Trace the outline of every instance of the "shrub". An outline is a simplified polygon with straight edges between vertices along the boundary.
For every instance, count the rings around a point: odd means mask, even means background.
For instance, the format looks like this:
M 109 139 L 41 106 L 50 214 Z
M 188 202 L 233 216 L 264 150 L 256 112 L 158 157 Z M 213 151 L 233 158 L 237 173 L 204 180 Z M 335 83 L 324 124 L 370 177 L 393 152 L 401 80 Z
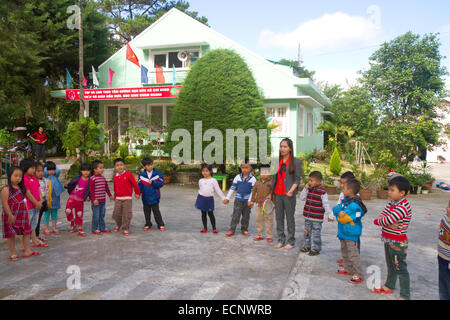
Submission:
M 333 153 L 331 157 L 330 164 L 330 171 L 334 174 L 332 175 L 338 176 L 340 175 L 342 167 L 341 166 L 341 161 L 339 152 L 337 148 L 335 148 Z

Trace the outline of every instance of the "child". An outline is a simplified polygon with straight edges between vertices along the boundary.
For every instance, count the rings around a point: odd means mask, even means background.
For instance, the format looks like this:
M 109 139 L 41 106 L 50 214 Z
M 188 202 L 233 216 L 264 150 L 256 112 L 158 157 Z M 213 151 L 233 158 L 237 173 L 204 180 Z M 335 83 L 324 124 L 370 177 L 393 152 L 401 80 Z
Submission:
M 309 174 L 308 181 L 300 195 L 300 200 L 306 201 L 304 208 L 303 215 L 305 218 L 304 244 L 300 251 L 305 253 L 308 252 L 310 256 L 315 256 L 320 254 L 321 248 L 321 233 L 324 214 L 327 214 L 329 218 L 332 214 L 328 201 L 328 196 L 326 191 L 322 185 L 322 175 L 319 171 L 314 171 Z M 313 241 L 310 240 L 314 237 Z
M 143 207 L 146 223 L 143 231 L 149 231 L 152 225 L 151 220 L 151 213 L 152 211 L 159 230 L 163 232 L 166 228 L 159 209 L 159 204 L 161 195 L 160 190 L 164 185 L 164 178 L 162 173 L 153 167 L 153 159 L 149 158 L 142 158 L 141 163 L 144 169 L 140 174 L 138 182 L 139 189 L 142 196 Z
M 216 179 L 212 177 L 212 166 L 205 163 L 201 164 L 201 171 L 204 178 L 199 180 L 199 190 L 195 205 L 195 208 L 201 210 L 202 216 L 203 228 L 200 233 L 207 233 L 207 215 L 209 216 L 213 231 L 211 233 L 217 234 L 218 232 L 216 228 L 214 213 L 215 206 L 214 199 L 214 190 L 222 200 L 222 202 L 225 198 L 225 196 L 220 188 Z
M 38 162 L 37 161 L 36 166 L 35 175 L 40 185 L 40 194 L 42 201 L 42 206 L 39 212 L 39 214 L 37 226 L 35 230 L 36 236 L 40 241 L 44 242 L 48 241 L 44 238 L 40 236 L 40 224 L 43 213 L 48 210 L 48 203 L 49 197 L 48 199 L 49 193 L 49 180 L 45 177 L 44 176 L 44 166 L 42 163 Z M 48 235 L 50 234 L 46 234 L 44 231 L 44 235 Z
M 136 199 L 139 199 L 140 191 L 135 179 L 131 172 L 126 171 L 125 162 L 123 159 L 119 158 L 114 160 L 114 166 L 117 173 L 113 176 L 114 190 L 114 197 L 115 203 L 114 207 L 113 218 L 117 225 L 113 231 L 118 233 L 121 227 L 125 236 L 129 236 L 129 229 L 132 217 L 132 202 L 133 188 L 134 190 Z
M 82 230 L 84 210 L 84 201 L 89 201 L 89 179 L 91 172 L 91 165 L 87 163 L 83 163 L 80 168 L 80 174 L 74 177 L 68 184 L 67 188 L 69 193 L 69 197 L 66 206 L 65 213 L 66 211 L 67 220 L 71 222 L 71 227 L 70 232 L 72 233 L 76 231 L 76 227 L 78 226 L 78 236 L 86 236 L 87 234 Z
M 50 231 L 49 227 L 50 215 L 52 222 L 52 229 L 51 233 L 59 236 L 60 233 L 56 228 L 58 217 L 58 211 L 61 207 L 60 202 L 60 195 L 65 191 L 64 187 L 58 178 L 61 172 L 60 168 L 57 168 L 55 163 L 51 161 L 47 161 L 44 170 L 44 177 L 47 177 L 49 181 L 49 189 L 48 193 L 49 195 L 48 210 L 44 212 L 43 219 L 44 224 L 45 228 L 44 235 L 50 235 Z
M 89 189 L 92 211 L 93 212 L 92 219 L 92 226 L 91 230 L 92 234 L 97 235 L 101 235 L 104 233 L 110 233 L 105 224 L 105 208 L 106 194 L 108 194 L 110 200 L 114 200 L 111 193 L 107 182 L 103 175 L 104 167 L 103 163 L 99 160 L 95 160 L 92 164 L 92 175 L 89 182 Z
M 23 179 L 25 187 L 27 191 L 26 193 L 28 213 L 29 223 L 32 230 L 31 236 L 33 247 L 48 247 L 48 245 L 41 241 L 36 238 L 36 234 L 35 229 L 36 229 L 39 217 L 39 212 L 42 207 L 42 203 L 40 193 L 40 185 L 35 175 L 36 164 L 34 160 L 29 159 L 25 159 L 20 162 L 20 165 L 24 173 Z M 24 244 L 22 244 L 22 251 L 25 249 Z
M 273 240 L 273 224 L 274 216 L 273 212 L 263 214 L 262 210 L 262 206 L 265 200 L 271 198 L 272 190 L 272 179 L 270 173 L 270 167 L 261 166 L 260 170 L 261 178 L 255 183 L 252 194 L 251 201 L 253 203 L 257 203 L 255 211 L 256 211 L 256 227 L 258 234 L 253 240 L 258 241 L 264 240 L 263 234 L 264 232 L 264 226 L 266 230 L 267 242 L 271 243 Z
M 440 300 L 450 300 L 450 200 L 446 210 L 446 215 L 444 215 L 441 221 L 440 228 L 439 238 L 438 253 L 439 275 L 439 288 Z
M 386 283 L 379 289 L 374 289 L 373 293 L 392 293 L 398 277 L 400 281 L 400 296 L 399 300 L 405 300 L 410 299 L 410 279 L 406 260 L 408 244 L 407 231 L 412 215 L 411 207 L 406 197 L 410 189 L 410 183 L 404 176 L 399 176 L 389 180 L 389 186 L 388 195 L 391 200 L 377 219 L 374 220 L 374 224 L 382 227 L 382 239 L 384 243 L 385 255 L 388 272 Z
M 362 232 L 362 225 L 361 220 L 364 215 L 360 198 L 356 196 L 360 189 L 360 183 L 355 179 L 350 179 L 343 186 L 344 198 L 341 203 L 337 205 L 333 208 L 333 212 L 338 221 L 338 235 L 341 245 L 341 251 L 343 259 L 343 263 L 344 269 L 338 270 L 337 274 L 352 275 L 350 282 L 356 284 L 360 283 L 364 280 L 362 278 L 363 272 L 361 267 L 360 258 L 357 248 L 357 241 Z
M 356 179 L 353 173 L 354 172 L 348 171 L 341 175 L 341 176 L 339 181 L 341 190 L 343 190 L 343 188 L 344 184 L 348 181 L 352 179 Z M 342 191 L 339 196 L 338 202 L 337 205 L 341 204 L 345 197 L 343 191 Z M 340 259 L 336 261 L 339 265 L 341 267 L 343 267 L 343 259 Z M 359 255 L 360 253 L 360 239 L 358 239 L 357 244 L 358 250 Z M 328 218 L 328 222 L 333 222 L 334 220 L 334 216 Z M 367 208 L 364 206 L 362 209 L 364 210 L 364 214 L 367 213 Z M 355 196 L 360 197 L 359 193 Z
M 236 189 L 236 195 L 230 228 L 225 236 L 229 237 L 233 236 L 240 218 L 242 215 L 241 224 L 241 231 L 244 236 L 249 236 L 248 229 L 251 209 L 253 205 L 251 201 L 251 195 L 253 187 L 256 182 L 256 178 L 250 172 L 252 168 L 247 159 L 240 165 L 241 172 L 234 179 L 231 187 L 226 197 L 223 201 L 224 204 L 228 204 L 230 198 Z
M 30 246 L 30 235 L 32 231 L 28 219 L 28 215 L 26 203 L 26 195 L 27 191 L 24 185 L 23 172 L 21 168 L 17 167 L 9 167 L 7 174 L 8 185 L 3 187 L 1 193 L 2 205 L 3 209 L 2 214 L 3 227 L 2 230 L 4 239 L 8 239 L 8 244 L 10 252 L 9 261 L 16 261 L 19 259 L 15 248 L 15 235 L 23 235 L 24 257 L 40 256 L 40 253 L 31 251 Z

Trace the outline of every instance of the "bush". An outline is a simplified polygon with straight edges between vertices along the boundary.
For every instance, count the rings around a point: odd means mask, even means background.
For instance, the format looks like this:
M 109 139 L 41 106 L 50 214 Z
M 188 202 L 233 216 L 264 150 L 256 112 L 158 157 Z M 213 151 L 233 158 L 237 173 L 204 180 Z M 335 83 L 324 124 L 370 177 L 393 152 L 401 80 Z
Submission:
M 9 130 L 5 129 L 0 129 L 0 146 L 7 147 L 14 143 L 15 139 L 15 137 L 11 134 Z
M 129 152 L 128 145 L 124 144 L 123 144 L 119 146 L 119 156 L 123 159 L 127 158 L 129 154 Z
M 340 174 L 342 169 L 341 165 L 341 161 L 339 152 L 337 148 L 335 148 L 330 160 L 330 171 L 334 174 L 332 175 L 339 176 Z

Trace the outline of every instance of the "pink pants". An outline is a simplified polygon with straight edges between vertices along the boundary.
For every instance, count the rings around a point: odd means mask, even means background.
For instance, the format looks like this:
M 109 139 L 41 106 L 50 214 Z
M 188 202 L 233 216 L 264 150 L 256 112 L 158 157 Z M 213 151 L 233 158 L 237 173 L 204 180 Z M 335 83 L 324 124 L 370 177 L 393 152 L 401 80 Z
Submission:
M 84 203 L 85 202 L 76 200 L 70 197 L 69 197 L 68 201 L 66 205 L 66 210 L 65 210 L 68 222 L 70 220 L 72 227 L 74 224 L 78 226 L 82 226 L 83 222 L 83 217 Z

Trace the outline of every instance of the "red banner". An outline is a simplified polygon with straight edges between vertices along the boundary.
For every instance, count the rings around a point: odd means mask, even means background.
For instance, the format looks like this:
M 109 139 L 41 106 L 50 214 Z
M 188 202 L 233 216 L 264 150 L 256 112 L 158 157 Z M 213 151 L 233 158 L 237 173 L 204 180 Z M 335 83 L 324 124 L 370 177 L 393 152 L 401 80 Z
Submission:
M 126 88 L 91 89 L 87 89 L 83 90 L 84 100 L 122 100 L 141 99 L 166 98 L 177 97 L 182 86 L 161 86 L 157 87 L 148 87 Z M 73 101 L 79 101 L 79 90 L 66 90 L 66 100 Z

